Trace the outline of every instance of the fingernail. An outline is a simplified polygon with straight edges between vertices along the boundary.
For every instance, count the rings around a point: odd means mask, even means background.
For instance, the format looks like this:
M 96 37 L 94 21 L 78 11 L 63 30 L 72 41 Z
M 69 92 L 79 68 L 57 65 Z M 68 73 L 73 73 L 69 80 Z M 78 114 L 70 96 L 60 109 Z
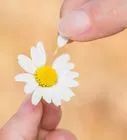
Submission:
M 82 10 L 74 10 L 76 11 L 71 11 L 71 12 L 60 19 L 59 25 L 59 29 L 58 29 L 60 34 L 63 36 L 68 37 L 68 38 L 73 36 L 82 34 L 83 33 L 89 29 L 91 25 L 90 19 L 89 18 L 87 14 Z

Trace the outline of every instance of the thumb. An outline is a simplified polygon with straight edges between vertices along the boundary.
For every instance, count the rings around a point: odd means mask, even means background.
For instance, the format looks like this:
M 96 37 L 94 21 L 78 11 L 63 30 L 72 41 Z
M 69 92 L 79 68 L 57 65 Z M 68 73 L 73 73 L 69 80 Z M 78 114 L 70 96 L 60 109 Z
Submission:
M 121 31 L 127 27 L 127 1 L 125 0 L 79 0 L 80 1 L 74 0 L 65 0 L 63 5 L 61 9 L 61 18 L 59 24 L 59 31 L 60 35 L 64 36 L 72 40 L 83 41 L 87 41 L 96 39 L 112 35 L 113 34 Z
M 0 134 L 0 139 L 3 140 L 25 140 L 23 139 L 30 140 L 34 140 L 37 136 L 39 125 L 41 119 L 42 113 L 42 103 L 40 103 L 36 106 L 33 106 L 31 103 L 31 101 L 29 97 L 21 106 L 18 112 L 13 116 L 11 120 L 9 120 L 7 124 L 1 129 Z

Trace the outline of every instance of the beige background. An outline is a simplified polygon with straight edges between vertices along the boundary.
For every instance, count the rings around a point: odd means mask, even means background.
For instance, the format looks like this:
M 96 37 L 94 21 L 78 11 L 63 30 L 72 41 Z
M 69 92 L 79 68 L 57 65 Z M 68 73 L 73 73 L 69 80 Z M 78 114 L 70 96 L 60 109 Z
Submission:
M 79 140 L 126 140 L 127 136 L 126 131 L 127 133 L 127 30 L 121 33 L 112 37 L 91 42 L 87 43 L 73 43 L 69 44 L 66 48 L 59 50 L 59 55 L 63 52 L 68 52 L 71 54 L 73 62 L 77 63 L 76 64 L 76 70 L 80 72 L 80 87 L 75 90 L 76 96 L 72 101 L 63 105 L 63 117 L 60 126 L 61 127 L 69 129 L 76 134 Z M 23 88 L 23 84 L 21 84 L 14 82 L 14 75 L 21 71 L 17 63 L 16 59 L 18 54 L 21 53 L 29 54 L 29 48 L 33 45 L 39 40 L 43 41 L 50 57 L 48 61 L 51 61 L 53 57 L 53 52 L 56 46 L 57 27 L 59 12 L 60 4 L 60 0 L 14 0 L 10 1 L 6 0 L 0 0 L 0 127 L 4 124 L 17 109 L 23 100 L 24 98 Z

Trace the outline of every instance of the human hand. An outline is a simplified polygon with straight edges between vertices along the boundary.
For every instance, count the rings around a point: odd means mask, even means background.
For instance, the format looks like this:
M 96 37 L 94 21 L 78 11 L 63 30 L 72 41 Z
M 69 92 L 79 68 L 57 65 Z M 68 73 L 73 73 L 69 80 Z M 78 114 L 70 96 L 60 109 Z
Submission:
M 61 35 L 66 37 L 72 40 L 81 41 L 86 41 L 93 40 L 104 37 L 112 35 L 119 32 L 123 30 L 127 27 L 127 0 L 64 0 L 61 10 L 61 18 L 59 24 L 59 32 Z
M 0 140 L 76 140 L 75 136 L 69 132 L 65 130 L 56 129 L 56 127 L 58 124 L 60 120 L 61 116 L 61 109 L 50 104 L 44 103 L 40 103 L 36 106 L 31 105 L 31 101 L 29 97 L 21 106 L 17 113 L 12 117 L 0 131 Z

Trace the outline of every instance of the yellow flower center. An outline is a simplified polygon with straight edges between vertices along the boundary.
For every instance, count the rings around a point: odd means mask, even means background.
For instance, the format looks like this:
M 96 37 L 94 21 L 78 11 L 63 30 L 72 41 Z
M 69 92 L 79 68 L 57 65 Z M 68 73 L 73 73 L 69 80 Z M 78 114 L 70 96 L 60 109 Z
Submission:
M 57 80 L 57 73 L 56 72 L 52 67 L 48 66 L 41 66 L 43 67 L 39 67 L 36 71 L 35 74 L 35 78 L 39 85 L 43 87 L 50 87 L 56 84 Z

